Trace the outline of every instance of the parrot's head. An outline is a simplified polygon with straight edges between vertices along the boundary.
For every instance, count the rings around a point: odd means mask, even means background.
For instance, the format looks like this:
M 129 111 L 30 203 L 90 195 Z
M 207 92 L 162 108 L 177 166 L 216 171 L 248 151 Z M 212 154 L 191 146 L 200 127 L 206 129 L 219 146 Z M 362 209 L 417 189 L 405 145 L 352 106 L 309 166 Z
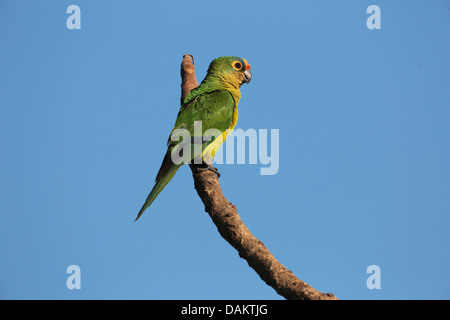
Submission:
M 209 67 L 207 76 L 213 77 L 219 79 L 223 83 L 224 83 L 238 87 L 245 83 L 249 83 L 252 77 L 250 70 L 251 68 L 248 62 L 244 59 L 239 57 L 233 56 L 226 56 L 224 57 L 219 57 L 212 61 Z

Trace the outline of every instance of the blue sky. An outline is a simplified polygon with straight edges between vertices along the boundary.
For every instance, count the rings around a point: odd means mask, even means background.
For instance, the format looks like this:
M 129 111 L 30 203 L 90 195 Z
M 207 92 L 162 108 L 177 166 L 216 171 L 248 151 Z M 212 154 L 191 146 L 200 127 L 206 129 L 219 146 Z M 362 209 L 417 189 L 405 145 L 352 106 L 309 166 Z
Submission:
M 218 56 L 233 55 L 244 57 L 252 65 L 253 81 L 242 88 L 238 129 L 280 129 L 280 166 L 277 175 L 260 176 L 260 164 L 218 165 L 223 192 L 235 206 L 248 227 L 288 269 L 320 291 L 333 293 L 342 299 L 449 299 L 450 193 L 450 42 L 450 4 L 447 0 L 425 1 L 230 1 L 225 4 L 208 1 L 0 1 L 0 149 L 0 299 L 281 299 L 219 235 L 196 193 L 189 167 L 183 167 L 139 221 L 133 222 L 154 181 L 165 151 L 165 145 L 179 108 L 181 58 L 187 52 L 195 56 L 198 81 L 203 78 L 210 61 Z M 73 3 L 81 7 L 81 31 L 66 28 L 67 7 Z M 381 8 L 381 30 L 368 30 L 366 8 L 374 3 Z M 366 267 L 377 264 L 381 271 L 381 289 L 368 290 Z M 81 270 L 81 290 L 66 288 L 68 265 L 78 265 Z

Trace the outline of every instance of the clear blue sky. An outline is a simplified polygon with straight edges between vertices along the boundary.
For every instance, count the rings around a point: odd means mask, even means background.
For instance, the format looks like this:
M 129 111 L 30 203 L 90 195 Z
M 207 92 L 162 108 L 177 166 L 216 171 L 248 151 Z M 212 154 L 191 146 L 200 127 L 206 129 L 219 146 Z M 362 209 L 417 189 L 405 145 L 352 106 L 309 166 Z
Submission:
M 189 167 L 183 167 L 140 220 L 133 222 L 154 181 L 165 151 L 165 145 L 179 108 L 181 58 L 186 52 L 195 55 L 198 81 L 203 78 L 210 61 L 218 56 L 235 55 L 246 58 L 252 66 L 253 81 L 242 88 L 238 129 L 280 129 L 280 170 L 275 176 L 260 176 L 260 165 L 219 165 L 221 186 L 228 199 L 235 204 L 246 225 L 288 269 L 320 291 L 332 292 L 342 299 L 450 299 L 450 146 L 450 4 L 449 0 L 421 1 L 230 1 L 222 4 L 210 1 L 0 1 L 0 258 L 0 299 L 282 299 L 273 289 L 267 286 L 216 230 L 195 191 Z M 75 264 L 81 267 L 81 291 L 66 288 L 66 267 Z M 81 7 L 81 30 L 66 29 L 67 7 L 73 3 Z M 374 3 L 381 8 L 381 30 L 368 30 L 366 8 Z M 369 290 L 366 286 L 368 265 L 381 267 L 381 290 Z

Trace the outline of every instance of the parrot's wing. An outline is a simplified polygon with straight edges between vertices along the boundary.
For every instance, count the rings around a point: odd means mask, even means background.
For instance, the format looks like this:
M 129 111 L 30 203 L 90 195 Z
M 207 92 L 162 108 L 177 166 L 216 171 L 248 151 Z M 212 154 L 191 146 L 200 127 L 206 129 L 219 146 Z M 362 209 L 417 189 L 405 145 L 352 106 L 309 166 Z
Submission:
M 202 129 L 202 137 L 207 129 L 216 129 L 223 133 L 231 124 L 235 103 L 233 97 L 228 91 L 221 89 L 208 92 L 204 92 L 195 96 L 187 103 L 183 104 L 180 110 L 173 129 L 168 141 L 168 149 L 156 178 L 156 181 L 166 173 L 174 165 L 171 158 L 171 152 L 181 141 L 176 139 L 172 140 L 172 134 L 178 129 L 183 129 L 188 131 L 192 139 L 194 137 L 194 131 L 197 131 L 195 127 L 197 121 L 201 121 Z M 189 161 L 198 155 L 192 150 Z M 210 142 L 205 142 L 202 146 L 202 150 L 207 146 Z
M 177 129 L 186 129 L 192 137 L 194 137 L 195 121 L 201 121 L 202 127 L 202 137 L 207 129 L 217 129 L 222 132 L 229 128 L 231 123 L 235 104 L 233 97 L 227 90 L 215 90 L 210 92 L 205 92 L 196 96 L 188 103 L 183 105 L 179 113 L 174 127 L 172 133 Z M 150 205 L 169 182 L 182 164 L 176 164 L 172 161 L 171 152 L 174 147 L 181 142 L 178 140 L 173 141 L 169 136 L 168 149 L 156 178 L 155 184 L 138 214 L 136 221 Z M 197 156 L 195 152 L 191 152 L 190 160 Z M 211 142 L 202 143 L 202 150 Z
M 214 91 L 201 94 L 192 99 L 189 104 L 182 106 L 175 123 L 173 130 L 180 129 L 187 129 L 192 136 L 194 136 L 194 129 L 195 121 L 202 121 L 202 134 L 209 129 L 217 129 L 222 132 L 229 128 L 232 120 L 233 112 L 235 106 L 235 102 L 230 92 L 226 90 L 214 90 Z

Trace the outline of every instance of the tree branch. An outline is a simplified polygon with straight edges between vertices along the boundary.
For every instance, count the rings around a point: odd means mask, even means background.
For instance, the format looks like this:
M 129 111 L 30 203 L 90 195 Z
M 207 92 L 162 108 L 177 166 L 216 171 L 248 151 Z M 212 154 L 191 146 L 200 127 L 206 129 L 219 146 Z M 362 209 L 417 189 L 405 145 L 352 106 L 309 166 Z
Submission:
M 226 199 L 222 192 L 217 175 L 210 170 L 202 171 L 198 170 L 201 165 L 190 164 L 193 175 L 195 188 L 205 207 L 205 211 L 208 213 L 222 237 L 238 251 L 240 257 L 246 260 L 248 263 L 268 285 L 275 289 L 277 293 L 287 299 L 304 300 L 338 300 L 333 294 L 319 292 L 308 284 L 298 278 L 289 270 L 280 263 L 265 246 L 262 242 L 252 235 L 239 216 L 236 207 Z M 192 55 L 184 55 L 181 66 L 182 88 L 181 100 L 182 102 L 190 91 L 198 86 L 195 74 L 194 60 Z

